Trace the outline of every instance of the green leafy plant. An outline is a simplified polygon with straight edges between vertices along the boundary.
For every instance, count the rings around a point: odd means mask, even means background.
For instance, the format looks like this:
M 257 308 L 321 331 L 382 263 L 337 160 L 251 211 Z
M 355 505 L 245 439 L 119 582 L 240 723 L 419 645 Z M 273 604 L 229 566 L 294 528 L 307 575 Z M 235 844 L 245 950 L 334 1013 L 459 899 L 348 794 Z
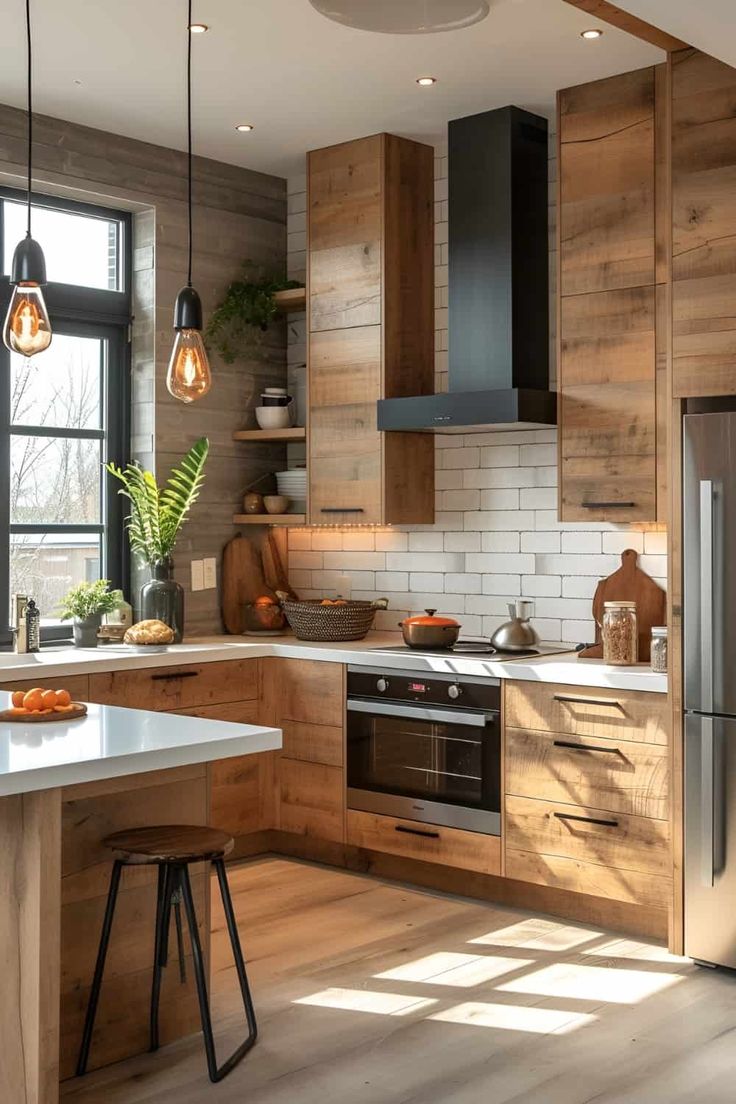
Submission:
M 275 292 L 304 286 L 298 281 L 259 275 L 249 262 L 243 266 L 244 276 L 230 284 L 223 300 L 212 314 L 205 332 L 206 342 L 217 351 L 226 363 L 233 363 L 236 358 L 253 339 L 253 331 L 265 331 L 279 311 L 274 296 Z
M 90 617 L 109 613 L 118 608 L 122 596 L 120 590 L 110 590 L 109 580 L 103 579 L 94 582 L 83 582 L 69 590 L 62 600 L 59 612 L 62 620 L 73 618 L 79 620 L 85 620 Z
M 111 463 L 106 466 L 108 472 L 123 484 L 119 492 L 130 500 L 132 508 L 126 521 L 132 550 L 142 561 L 151 565 L 170 557 L 183 524 L 200 493 L 204 480 L 204 469 L 209 449 L 208 438 L 200 438 L 187 452 L 178 466 L 172 469 L 164 486 L 160 489 L 152 472 L 145 470 L 137 463 L 128 464 L 124 470 Z

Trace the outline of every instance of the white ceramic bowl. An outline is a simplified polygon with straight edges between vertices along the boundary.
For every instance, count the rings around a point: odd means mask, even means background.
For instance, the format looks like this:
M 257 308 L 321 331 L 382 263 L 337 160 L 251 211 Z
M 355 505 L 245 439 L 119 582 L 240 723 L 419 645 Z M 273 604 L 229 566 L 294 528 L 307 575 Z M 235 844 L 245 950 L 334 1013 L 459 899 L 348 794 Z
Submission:
M 255 408 L 255 414 L 256 420 L 260 428 L 265 430 L 287 428 L 291 425 L 291 414 L 289 406 L 260 406 Z

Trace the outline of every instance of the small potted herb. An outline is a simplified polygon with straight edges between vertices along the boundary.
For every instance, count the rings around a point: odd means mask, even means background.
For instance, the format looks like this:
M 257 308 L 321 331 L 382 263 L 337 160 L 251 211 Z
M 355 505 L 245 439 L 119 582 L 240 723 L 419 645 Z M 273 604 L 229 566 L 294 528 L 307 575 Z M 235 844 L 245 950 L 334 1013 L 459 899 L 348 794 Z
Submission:
M 92 583 L 84 582 L 71 589 L 62 600 L 60 611 L 62 621 L 73 618 L 73 626 L 74 642 L 76 647 L 97 647 L 97 634 L 103 615 L 111 612 L 118 608 L 120 601 L 120 591 L 110 590 L 109 580 L 102 579 Z

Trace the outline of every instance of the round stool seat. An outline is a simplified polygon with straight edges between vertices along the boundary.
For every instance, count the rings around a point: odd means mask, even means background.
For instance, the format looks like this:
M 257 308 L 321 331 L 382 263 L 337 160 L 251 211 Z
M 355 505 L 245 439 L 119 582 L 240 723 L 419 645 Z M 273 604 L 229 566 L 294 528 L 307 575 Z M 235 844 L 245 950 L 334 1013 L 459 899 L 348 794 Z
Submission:
M 128 864 L 173 863 L 183 863 L 218 859 L 228 854 L 234 848 L 234 838 L 225 832 L 208 826 L 185 825 L 162 825 L 119 831 L 108 836 L 101 842 L 115 851 L 121 860 Z

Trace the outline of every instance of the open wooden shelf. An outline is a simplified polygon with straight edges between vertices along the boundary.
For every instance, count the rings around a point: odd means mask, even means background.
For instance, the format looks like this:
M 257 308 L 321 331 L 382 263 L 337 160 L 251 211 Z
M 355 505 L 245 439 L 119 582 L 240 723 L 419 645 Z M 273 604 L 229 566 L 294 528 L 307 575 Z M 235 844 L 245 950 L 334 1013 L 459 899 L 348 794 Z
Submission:
M 237 525 L 280 525 L 301 526 L 306 524 L 306 515 L 293 513 L 294 514 L 237 514 L 233 516 L 233 523 Z
M 306 427 L 287 427 L 273 430 L 251 429 L 234 431 L 233 439 L 239 441 L 306 441 Z
M 306 288 L 302 287 L 275 292 L 273 298 L 279 310 L 283 312 L 293 312 L 306 310 Z

